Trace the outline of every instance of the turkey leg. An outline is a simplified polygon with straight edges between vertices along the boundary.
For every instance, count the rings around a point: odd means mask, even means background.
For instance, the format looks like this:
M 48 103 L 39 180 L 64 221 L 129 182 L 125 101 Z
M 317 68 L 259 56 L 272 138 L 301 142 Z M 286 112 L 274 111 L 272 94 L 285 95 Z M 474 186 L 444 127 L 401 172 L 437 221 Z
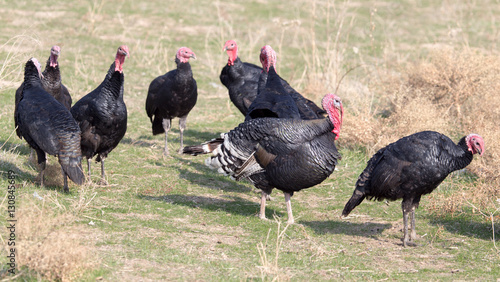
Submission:
M 40 171 L 39 175 L 40 181 L 40 186 L 43 187 L 44 187 L 44 171 L 46 167 L 46 158 L 45 153 L 44 151 L 39 149 L 35 149 L 36 153 L 37 153 L 38 163 L 40 167 Z
M 268 194 L 263 191 L 261 191 L 261 201 L 259 217 L 261 219 L 266 219 L 265 212 L 266 201 L 267 195 Z
M 289 193 L 284 192 L 286 206 L 287 210 L 288 218 L 287 223 L 289 224 L 293 224 L 294 222 L 294 218 L 292 213 L 291 200 L 290 202 L 291 196 L 291 194 Z
M 171 125 L 171 119 L 163 119 L 162 123 L 165 133 L 165 144 L 164 153 L 163 151 L 164 156 L 168 156 L 169 155 L 169 151 L 167 146 L 168 142 L 167 140 L 169 129 L 170 131 Z
M 91 161 L 88 157 L 87 160 L 88 171 L 89 181 L 91 178 Z
M 408 216 L 410 212 L 412 214 L 411 218 L 412 222 L 412 231 L 413 233 L 414 225 L 414 210 L 411 199 L 403 199 L 402 205 L 403 215 L 404 229 L 403 246 L 406 247 L 409 245 L 412 246 L 416 246 L 416 244 L 412 242 L 408 242 L 410 241 L 410 237 L 408 233 Z
M 61 166 L 63 176 L 64 184 L 63 189 L 65 193 L 69 193 L 68 182 L 67 178 L 67 174 L 64 172 L 64 168 L 63 170 Z
M 182 154 L 183 146 L 183 134 L 186 127 L 186 125 L 187 115 L 180 117 L 179 121 L 180 139 L 180 148 L 178 152 L 180 154 Z
M 100 185 L 108 185 L 108 184 L 105 178 L 105 172 L 104 163 L 105 157 L 102 157 L 101 155 L 101 176 Z

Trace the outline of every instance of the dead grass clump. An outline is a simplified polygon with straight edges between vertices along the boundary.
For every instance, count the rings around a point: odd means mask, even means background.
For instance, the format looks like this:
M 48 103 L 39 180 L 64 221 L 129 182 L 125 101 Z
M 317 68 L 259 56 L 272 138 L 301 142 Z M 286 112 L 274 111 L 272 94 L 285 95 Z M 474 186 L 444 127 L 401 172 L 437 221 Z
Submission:
M 63 212 L 46 204 L 44 200 L 38 200 L 27 195 L 27 199 L 23 199 L 23 206 L 20 207 L 17 214 L 18 220 L 17 239 L 16 244 L 18 251 L 19 257 L 18 257 L 19 269 L 26 267 L 41 274 L 45 278 L 49 280 L 60 280 L 64 281 L 77 279 L 83 272 L 91 267 L 89 248 L 83 245 L 82 229 L 71 225 L 76 219 L 71 213 Z

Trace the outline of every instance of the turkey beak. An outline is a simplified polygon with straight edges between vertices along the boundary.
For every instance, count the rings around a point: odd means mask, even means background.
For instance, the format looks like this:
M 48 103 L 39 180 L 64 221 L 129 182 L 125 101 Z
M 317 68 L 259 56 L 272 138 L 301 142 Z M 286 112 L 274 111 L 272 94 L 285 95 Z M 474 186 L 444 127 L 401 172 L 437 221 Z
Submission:
M 480 143 L 479 146 L 476 147 L 477 154 L 478 152 L 480 156 L 482 156 L 484 152 L 483 148 Z
M 226 52 L 228 50 L 226 45 L 225 47 L 224 45 L 223 52 Z
M 190 56 L 192 58 L 196 60 L 196 56 L 193 52 Z

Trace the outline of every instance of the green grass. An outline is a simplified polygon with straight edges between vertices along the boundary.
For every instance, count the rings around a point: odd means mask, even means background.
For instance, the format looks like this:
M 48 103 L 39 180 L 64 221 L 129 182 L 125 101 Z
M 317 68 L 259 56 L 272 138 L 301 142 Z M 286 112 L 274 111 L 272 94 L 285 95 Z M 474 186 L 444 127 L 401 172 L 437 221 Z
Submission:
M 319 80 L 327 91 L 333 92 L 341 75 L 350 68 L 361 64 L 342 83 L 348 91 L 340 94 L 348 111 L 356 106 L 357 84 L 369 85 L 385 72 L 398 72 L 403 64 L 425 56 L 431 46 L 448 45 L 457 48 L 467 45 L 487 51 L 496 49 L 499 26 L 491 22 L 499 7 L 493 3 L 452 4 L 429 1 L 366 1 L 329 3 L 325 1 L 272 2 L 148 1 L 74 1 L 70 3 L 26 1 L 1 1 L 1 43 L 25 33 L 23 48 L 9 52 L 12 41 L 0 48 L 0 66 L 13 54 L 17 55 L 5 73 L 0 73 L 0 187 L 7 187 L 6 171 L 15 170 L 19 210 L 48 209 L 54 217 L 72 215 L 69 223 L 48 223 L 46 227 L 64 232 L 88 251 L 85 258 L 93 263 L 78 279 L 131 280 L 135 279 L 178 280 L 347 280 L 494 280 L 500 276 L 499 255 L 492 242 L 491 222 L 467 206 L 457 215 L 443 215 L 430 208 L 433 200 L 424 196 L 416 214 L 420 247 L 404 249 L 401 245 L 402 214 L 399 201 L 389 203 L 366 201 L 356 208 L 349 219 L 340 219 L 343 206 L 351 195 L 358 175 L 364 169 L 372 148 L 342 143 L 342 134 L 337 145 L 343 157 L 332 176 L 319 185 L 296 193 L 291 201 L 297 224 L 291 225 L 281 234 L 286 221 L 286 210 L 282 193 L 276 190 L 267 206 L 265 222 L 257 217 L 260 197 L 249 183 L 233 181 L 204 167 L 204 157 L 181 156 L 176 153 L 179 146 L 177 119 L 168 137 L 171 157 L 162 158 L 164 136 L 152 136 L 144 105 L 150 81 L 174 67 L 173 57 L 178 47 L 189 46 L 199 58 L 191 63 L 199 90 L 199 101 L 188 117 L 185 145 L 199 144 L 235 127 L 244 119 L 230 102 L 218 76 L 228 57 L 220 50 L 227 39 L 236 39 L 240 46 L 240 57 L 245 61 L 258 63 L 257 52 L 262 45 L 270 43 L 278 52 L 280 74 L 300 91 Z M 40 188 L 36 183 L 38 168 L 28 160 L 30 149 L 13 133 L 14 90 L 21 83 L 24 63 L 33 55 L 44 63 L 51 45 L 63 44 L 59 60 L 65 85 L 70 89 L 74 103 L 101 82 L 119 45 L 128 44 L 132 55 L 125 62 L 125 100 L 129 113 L 127 135 L 105 161 L 109 186 L 86 185 L 79 187 L 70 182 L 70 194 L 61 193 L 62 181 L 56 158 L 49 157 L 48 187 Z M 461 192 L 453 188 L 455 183 L 475 183 L 475 176 L 460 174 L 447 179 L 434 193 L 448 194 Z M 18 280 L 43 280 L 39 271 L 23 267 Z M 101 166 L 92 162 L 93 180 L 98 181 Z M 0 261 L 4 271 L 7 247 L 3 244 Z M 309 97 L 319 102 L 324 93 L 309 93 Z M 450 30 L 459 27 L 458 36 L 449 37 Z M 4 241 L 7 235 L 4 227 L 0 232 Z M 35 192 L 45 200 L 41 201 L 32 196 Z M 0 208 L 6 210 L 5 199 Z

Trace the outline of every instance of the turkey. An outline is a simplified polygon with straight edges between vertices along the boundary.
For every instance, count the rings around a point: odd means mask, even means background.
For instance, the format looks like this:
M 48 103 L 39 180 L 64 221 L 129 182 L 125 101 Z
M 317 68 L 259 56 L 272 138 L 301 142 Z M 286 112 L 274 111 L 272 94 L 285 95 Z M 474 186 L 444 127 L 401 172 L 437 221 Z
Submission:
M 257 96 L 259 85 L 265 85 L 267 79 L 268 71 L 253 64 L 242 62 L 238 56 L 238 46 L 234 40 L 228 40 L 224 46 L 224 50 L 228 55 L 228 64 L 221 70 L 220 79 L 222 83 L 228 90 L 230 99 L 233 103 L 245 117 L 248 113 L 248 109 Z M 306 119 L 323 118 L 326 113 L 313 102 L 305 98 L 291 87 L 286 81 L 279 77 L 279 80 L 284 87 L 285 91 L 289 93 L 296 103 L 301 115 L 301 118 Z M 267 49 L 272 49 L 269 45 Z
M 171 126 L 172 118 L 179 117 L 180 145 L 179 154 L 183 147 L 183 135 L 186 125 L 186 120 L 189 113 L 195 105 L 197 100 L 197 85 L 192 73 L 191 67 L 189 63 L 190 58 L 196 59 L 195 53 L 187 47 L 182 47 L 177 51 L 175 60 L 177 68 L 168 72 L 165 74 L 154 79 L 149 86 L 148 93 L 145 106 L 147 114 L 152 124 L 152 131 L 154 135 L 165 133 L 165 141 L 164 154 L 166 157 L 169 153 L 167 145 L 167 136 Z
M 327 178 L 333 171 L 337 162 L 341 157 L 335 146 L 334 142 L 339 136 L 343 114 L 343 108 L 340 98 L 333 94 L 327 94 L 322 101 L 323 107 L 328 114 L 328 118 L 308 120 L 285 118 L 259 118 L 246 121 L 234 129 L 218 138 L 207 142 L 201 145 L 185 147 L 183 153 L 195 155 L 212 152 L 213 156 L 206 160 L 206 165 L 237 180 L 247 179 L 256 187 L 263 191 L 261 198 L 260 218 L 265 219 L 266 195 L 270 194 L 274 187 L 284 192 L 289 224 L 294 223 L 290 199 L 294 192 L 317 185 Z
M 258 82 L 263 69 L 256 65 L 246 62 L 242 62 L 238 56 L 238 46 L 234 40 L 228 40 L 224 46 L 224 51 L 226 51 L 229 58 L 226 67 L 225 65 L 220 74 L 220 82 L 228 89 L 229 97 L 232 102 L 245 117 L 249 107 L 257 95 Z
M 106 185 L 104 162 L 108 155 L 119 143 L 126 133 L 127 127 L 127 109 L 123 99 L 124 91 L 124 81 L 123 66 L 125 59 L 129 54 L 129 49 L 125 44 L 118 48 L 114 61 L 111 65 L 102 83 L 95 89 L 79 100 L 71 109 L 71 113 L 79 125 L 81 132 L 81 146 L 82 154 L 87 158 L 88 174 L 90 179 L 91 173 L 91 167 L 90 163 L 92 158 L 97 155 L 96 162 L 101 162 L 101 184 Z
M 46 165 L 46 153 L 57 156 L 62 169 L 64 181 L 64 192 L 69 192 L 67 177 L 77 184 L 83 184 L 85 177 L 82 170 L 81 163 L 82 154 L 80 148 L 80 129 L 68 110 L 62 104 L 57 101 L 43 88 L 40 65 L 36 58 L 32 58 L 26 63 L 22 94 L 18 104 L 15 120 L 20 134 L 32 148 L 36 151 L 38 158 L 38 163 L 41 169 L 40 174 L 41 187 L 44 185 L 44 172 Z
M 261 117 L 277 117 L 298 118 L 307 120 L 323 118 L 324 111 L 319 108 L 311 101 L 306 99 L 277 74 L 275 69 L 276 61 L 276 54 L 270 45 L 265 45 L 261 50 L 260 59 L 263 66 L 263 71 L 259 79 L 258 94 L 248 109 L 246 117 L 246 120 Z
M 61 47 L 55 45 L 51 48 L 51 52 L 46 64 L 45 70 L 43 71 L 41 80 L 44 89 L 69 110 L 70 110 L 72 101 L 71 97 L 67 88 L 62 84 L 59 66 L 57 59 L 60 54 Z M 17 111 L 17 106 L 21 98 L 23 91 L 24 85 L 24 81 L 16 91 L 15 96 L 15 116 Z M 17 130 L 17 135 L 21 138 L 20 130 Z
M 362 202 L 364 198 L 381 200 L 383 199 L 394 200 L 402 198 L 402 206 L 404 226 L 404 233 L 403 244 L 405 248 L 412 241 L 416 240 L 415 221 L 415 210 L 418 206 L 422 195 L 431 193 L 451 172 L 465 168 L 472 160 L 474 154 L 479 153 L 481 156 L 484 152 L 484 142 L 481 136 L 474 134 L 470 134 L 461 138 L 457 145 L 452 140 L 443 134 L 432 131 L 423 131 L 404 137 L 380 150 L 368 161 L 367 166 L 358 178 L 355 189 L 351 198 L 345 206 L 341 216 L 347 216 L 358 205 Z M 411 233 L 408 234 L 408 213 L 411 217 Z
M 257 97 L 254 100 L 248 109 L 246 117 L 246 120 L 267 117 L 301 119 L 300 111 L 296 102 L 285 89 L 282 84 L 281 79 L 275 70 L 276 62 L 276 52 L 268 45 L 261 48 L 260 60 L 264 70 L 260 78 Z

